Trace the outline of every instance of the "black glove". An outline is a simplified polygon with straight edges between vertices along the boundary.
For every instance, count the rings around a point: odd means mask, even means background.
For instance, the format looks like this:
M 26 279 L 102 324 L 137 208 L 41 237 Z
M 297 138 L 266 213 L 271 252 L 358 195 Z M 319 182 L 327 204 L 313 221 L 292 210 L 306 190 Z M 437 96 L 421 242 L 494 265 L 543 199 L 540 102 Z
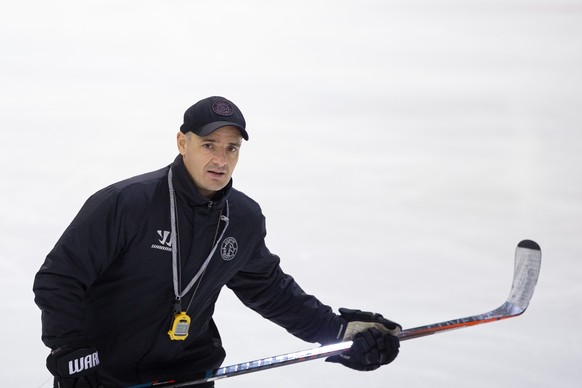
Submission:
M 382 315 L 364 311 L 339 308 L 343 326 L 337 340 L 346 341 L 352 340 L 353 344 L 350 349 L 339 355 L 328 357 L 325 361 L 339 363 L 355 370 L 366 371 L 374 370 L 393 361 L 397 356 L 399 352 L 399 340 L 397 336 L 401 330 L 401 326 L 383 317 Z
M 47 358 L 47 368 L 55 378 L 54 384 L 54 388 L 102 388 L 98 378 L 97 371 L 99 360 L 98 351 L 94 348 L 72 348 L 68 346 L 64 346 L 52 351 Z

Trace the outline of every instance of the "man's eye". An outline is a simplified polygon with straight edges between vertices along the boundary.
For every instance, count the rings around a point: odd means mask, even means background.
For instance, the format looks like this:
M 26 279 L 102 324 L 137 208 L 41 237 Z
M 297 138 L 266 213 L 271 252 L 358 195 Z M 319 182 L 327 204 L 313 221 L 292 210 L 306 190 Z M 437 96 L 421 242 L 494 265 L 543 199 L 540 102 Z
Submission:
M 211 143 L 203 143 L 202 147 L 203 146 L 205 148 L 210 149 L 214 148 L 214 145 Z

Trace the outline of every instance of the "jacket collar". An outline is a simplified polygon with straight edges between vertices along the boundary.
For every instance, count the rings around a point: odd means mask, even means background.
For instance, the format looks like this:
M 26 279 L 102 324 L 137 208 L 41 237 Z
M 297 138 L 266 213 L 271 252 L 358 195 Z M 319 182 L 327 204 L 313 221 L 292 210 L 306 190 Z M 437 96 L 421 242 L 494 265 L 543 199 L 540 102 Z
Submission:
M 210 210 L 217 209 L 222 209 L 232 187 L 232 178 L 229 182 L 212 200 L 205 197 L 199 193 L 190 176 L 183 162 L 182 155 L 178 155 L 171 166 L 173 173 L 173 182 L 177 198 L 181 201 L 185 203 L 190 207 L 205 207 Z

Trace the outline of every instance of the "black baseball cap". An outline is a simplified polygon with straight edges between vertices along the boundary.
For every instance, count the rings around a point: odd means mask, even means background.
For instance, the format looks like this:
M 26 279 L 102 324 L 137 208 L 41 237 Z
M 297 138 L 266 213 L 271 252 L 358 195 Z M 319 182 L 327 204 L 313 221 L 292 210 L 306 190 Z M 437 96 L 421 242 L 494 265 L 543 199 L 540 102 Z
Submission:
M 236 105 L 224 97 L 216 96 L 212 96 L 199 101 L 186 110 L 184 114 L 184 121 L 179 130 L 184 133 L 191 132 L 199 136 L 205 136 L 224 126 L 234 126 L 239 129 L 243 138 L 248 141 L 248 134 L 245 129 L 246 123 L 242 113 Z

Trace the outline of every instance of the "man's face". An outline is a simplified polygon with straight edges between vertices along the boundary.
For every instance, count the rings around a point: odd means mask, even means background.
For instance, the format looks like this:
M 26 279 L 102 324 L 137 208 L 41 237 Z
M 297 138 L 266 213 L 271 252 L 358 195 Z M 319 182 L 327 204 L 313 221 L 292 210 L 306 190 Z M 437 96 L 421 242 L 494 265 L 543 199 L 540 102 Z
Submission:
M 186 168 L 200 194 L 210 199 L 219 191 L 227 185 L 237 164 L 242 140 L 241 134 L 238 128 L 233 126 L 225 126 L 204 137 L 200 137 L 190 132 L 186 134 L 179 132 L 177 136 L 177 142 L 179 151 L 182 156 Z

